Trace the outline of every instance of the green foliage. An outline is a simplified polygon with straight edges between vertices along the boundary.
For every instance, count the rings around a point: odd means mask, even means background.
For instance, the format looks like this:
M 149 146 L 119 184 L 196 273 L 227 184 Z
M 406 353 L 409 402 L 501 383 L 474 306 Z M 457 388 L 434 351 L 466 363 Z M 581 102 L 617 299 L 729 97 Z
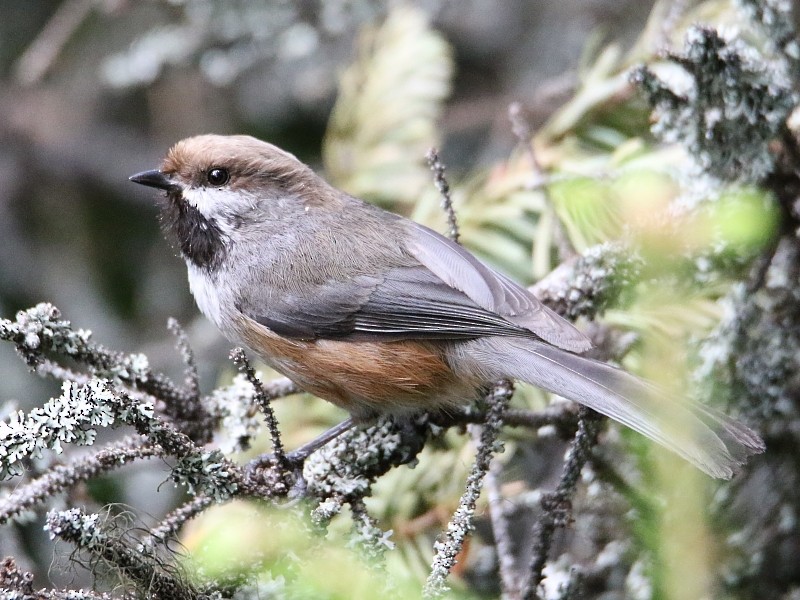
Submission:
M 355 62 L 341 75 L 338 99 L 331 115 L 323 151 L 323 158 L 327 174 L 333 184 L 357 196 L 384 204 L 407 205 L 414 202 L 429 183 L 428 171 L 421 160 L 425 152 L 436 143 L 436 121 L 441 112 L 443 103 L 449 92 L 453 66 L 449 46 L 440 34 L 431 29 L 423 12 L 410 6 L 398 5 L 379 28 L 364 31 L 359 42 L 359 54 Z
M 387 593 L 398 600 L 419 597 L 418 587 L 400 562 L 393 561 L 386 567 L 380 567 L 365 557 L 353 552 L 352 539 L 346 530 L 334 528 L 323 535 L 311 531 L 302 510 L 262 506 L 249 502 L 236 501 L 223 507 L 214 507 L 205 513 L 202 520 L 191 524 L 183 536 L 183 541 L 189 553 L 186 566 L 197 575 L 198 580 L 240 582 L 246 577 L 256 574 L 255 581 L 247 584 L 239 593 L 249 597 L 263 597 L 297 600 L 312 598 L 322 600 L 356 599 L 368 600 Z M 384 534 L 387 549 L 393 546 L 389 533 Z

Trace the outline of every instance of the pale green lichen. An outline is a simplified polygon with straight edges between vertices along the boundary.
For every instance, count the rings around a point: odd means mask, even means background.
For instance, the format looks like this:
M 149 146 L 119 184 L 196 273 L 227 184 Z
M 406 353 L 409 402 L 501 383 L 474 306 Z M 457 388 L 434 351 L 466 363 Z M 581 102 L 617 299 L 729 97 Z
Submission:
M 388 457 L 397 452 L 402 445 L 402 439 L 390 420 L 383 420 L 378 425 L 365 429 L 357 429 L 349 431 L 311 455 L 305 462 L 303 469 L 303 475 L 308 484 L 308 493 L 321 498 L 340 497 L 361 497 L 368 494 L 375 477 L 374 470 L 386 462 Z
M 221 434 L 218 439 L 218 444 L 221 450 L 226 453 L 238 452 L 248 449 L 252 438 L 256 436 L 261 426 L 261 422 L 257 408 L 253 402 L 254 390 L 252 386 L 245 375 L 240 373 L 235 376 L 231 384 L 223 388 L 217 388 L 204 401 L 205 408 L 212 417 L 221 421 Z
M 52 354 L 74 358 L 91 366 L 95 376 L 118 381 L 125 384 L 138 385 L 149 381 L 152 375 L 147 358 L 144 354 L 138 353 L 130 354 L 114 353 L 92 342 L 90 330 L 74 329 L 69 321 L 62 319 L 60 311 L 50 303 L 40 303 L 34 307 L 17 313 L 15 321 L 0 318 L 0 340 L 8 340 L 15 344 L 18 351 L 30 366 L 36 366 L 42 362 L 45 354 Z
M 92 379 L 84 385 L 69 381 L 63 383 L 61 396 L 52 399 L 43 406 L 34 408 L 26 414 L 20 411 L 14 412 L 8 421 L 0 422 L 0 479 L 22 474 L 23 459 L 40 457 L 44 450 L 62 451 L 62 443 L 89 445 L 94 443 L 98 428 L 123 423 L 133 426 L 137 432 L 162 448 L 165 453 L 179 459 L 172 473 L 174 480 L 189 487 L 190 493 L 201 492 L 221 501 L 227 498 L 237 490 L 236 477 L 220 451 L 201 451 L 190 439 L 156 416 L 152 403 L 136 401 L 125 395 L 116 393 L 106 379 Z
M 85 514 L 80 508 L 72 508 L 61 511 L 50 511 L 47 516 L 47 521 L 44 527 L 52 540 L 58 537 L 74 540 L 77 545 L 84 548 L 98 548 L 107 542 L 108 537 L 99 526 L 100 515 L 96 514 Z
M 172 470 L 172 478 L 178 484 L 186 486 L 188 493 L 192 495 L 204 494 L 219 502 L 226 500 L 232 496 L 238 488 L 235 477 L 223 455 L 219 450 L 213 450 L 200 453 L 187 454 L 181 457 L 178 462 Z
M 665 141 L 683 143 L 702 171 L 724 181 L 759 182 L 773 171 L 774 158 L 769 145 L 784 130 L 787 117 L 798 101 L 789 74 L 791 68 L 787 60 L 770 60 L 761 53 L 738 38 L 727 39 L 718 31 L 710 27 L 695 26 L 688 31 L 683 53 L 667 55 L 667 59 L 683 71 L 679 81 L 667 76 L 674 71 L 639 66 L 633 73 L 633 81 L 643 89 L 655 111 L 654 133 Z
M 72 382 L 63 382 L 61 396 L 52 399 L 42 406 L 32 409 L 27 415 L 20 411 L 13 412 L 8 421 L 0 421 L 0 480 L 23 473 L 21 461 L 25 458 L 38 458 L 44 450 L 50 449 L 62 453 L 62 442 L 78 445 L 90 445 L 94 443 L 98 427 L 107 427 L 114 423 L 114 412 L 109 403 L 115 396 L 108 390 L 105 380 L 92 380 L 85 387 Z

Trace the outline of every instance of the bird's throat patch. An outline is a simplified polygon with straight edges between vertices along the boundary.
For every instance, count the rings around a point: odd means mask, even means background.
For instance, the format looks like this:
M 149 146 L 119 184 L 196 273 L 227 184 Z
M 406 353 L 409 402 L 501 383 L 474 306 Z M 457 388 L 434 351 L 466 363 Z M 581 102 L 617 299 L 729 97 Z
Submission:
M 226 250 L 221 230 L 217 224 L 203 215 L 196 207 L 187 202 L 178 194 L 170 194 L 162 207 L 161 218 L 163 227 L 178 243 L 182 255 L 196 266 L 210 271 L 215 269 L 223 258 Z

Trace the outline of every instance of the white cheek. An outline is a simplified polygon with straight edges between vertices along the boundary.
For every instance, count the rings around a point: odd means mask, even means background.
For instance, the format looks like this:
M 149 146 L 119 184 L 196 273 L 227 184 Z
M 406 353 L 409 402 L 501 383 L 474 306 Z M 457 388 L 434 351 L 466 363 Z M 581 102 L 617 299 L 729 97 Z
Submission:
M 227 190 L 215 188 L 190 188 L 184 189 L 183 194 L 184 199 L 199 210 L 201 214 L 208 218 L 214 217 L 219 211 L 221 206 L 230 203 L 232 194 Z
M 194 265 L 187 260 L 189 285 L 196 302 L 202 313 L 220 328 L 222 328 L 221 307 L 220 299 L 216 287 L 211 280 L 208 274 Z
M 245 215 L 258 205 L 258 198 L 253 195 L 241 190 L 234 191 L 228 188 L 205 188 L 200 187 L 183 189 L 183 199 L 193 206 L 207 219 L 216 225 L 222 232 L 225 238 L 233 238 L 235 229 L 232 221 L 233 215 Z

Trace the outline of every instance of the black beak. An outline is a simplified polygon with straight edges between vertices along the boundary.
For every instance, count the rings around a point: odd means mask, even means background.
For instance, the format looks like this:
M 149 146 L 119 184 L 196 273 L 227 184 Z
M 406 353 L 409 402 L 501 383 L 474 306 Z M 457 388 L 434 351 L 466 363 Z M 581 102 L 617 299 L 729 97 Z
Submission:
M 158 170 L 150 170 L 141 172 L 129 177 L 129 180 L 135 183 L 168 191 L 179 191 L 181 188 L 178 184 L 174 183 L 162 172 Z

